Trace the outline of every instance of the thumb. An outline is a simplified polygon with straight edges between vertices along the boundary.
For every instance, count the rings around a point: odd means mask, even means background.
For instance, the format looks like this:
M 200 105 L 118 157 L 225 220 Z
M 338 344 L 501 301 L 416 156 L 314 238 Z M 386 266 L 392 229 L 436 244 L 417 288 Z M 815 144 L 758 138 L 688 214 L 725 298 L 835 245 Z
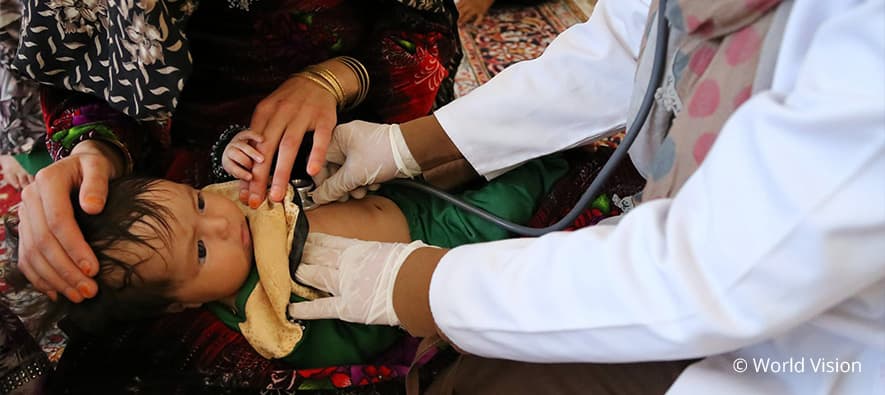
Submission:
M 327 297 L 310 301 L 291 303 L 288 306 L 288 315 L 294 319 L 312 320 L 319 319 L 340 319 L 337 309 L 338 297 Z
M 99 213 L 103 210 L 107 198 L 109 178 L 108 175 L 101 171 L 99 166 L 87 165 L 81 167 L 82 175 L 82 181 L 80 186 L 79 195 L 80 206 L 86 213 L 94 215 Z
M 346 167 L 343 167 L 324 180 L 312 193 L 312 197 L 315 203 L 320 204 L 324 204 L 336 201 L 345 196 L 353 189 L 359 186 L 353 180 L 353 178 L 347 175 Z

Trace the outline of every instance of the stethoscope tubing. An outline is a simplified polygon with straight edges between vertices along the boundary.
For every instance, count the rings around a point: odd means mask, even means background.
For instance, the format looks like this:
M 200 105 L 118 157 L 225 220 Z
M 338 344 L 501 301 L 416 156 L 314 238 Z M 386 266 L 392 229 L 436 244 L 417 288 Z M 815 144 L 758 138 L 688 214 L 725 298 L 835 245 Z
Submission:
M 661 83 L 666 65 L 666 57 L 669 34 L 668 22 L 666 18 L 666 0 L 660 0 L 657 14 L 657 37 L 650 80 L 636 116 L 627 129 L 624 139 L 619 145 L 572 209 L 559 221 L 547 227 L 537 228 L 521 225 L 508 221 L 480 208 L 471 205 L 448 193 L 421 182 L 403 179 L 394 180 L 389 183 L 423 191 L 449 202 L 458 207 L 517 235 L 531 237 L 535 237 L 556 231 L 561 231 L 573 223 L 576 219 L 599 193 L 614 173 L 618 165 L 627 154 L 647 120 L 655 99 L 655 93 Z

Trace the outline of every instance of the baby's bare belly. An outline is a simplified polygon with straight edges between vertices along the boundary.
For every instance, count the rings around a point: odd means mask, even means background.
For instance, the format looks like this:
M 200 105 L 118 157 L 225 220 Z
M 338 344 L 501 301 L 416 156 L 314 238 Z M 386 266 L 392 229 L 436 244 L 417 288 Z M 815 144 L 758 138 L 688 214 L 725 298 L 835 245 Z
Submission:
M 317 232 L 366 240 L 392 242 L 407 242 L 411 241 L 407 222 L 401 210 L 389 199 L 374 194 L 361 199 L 352 199 L 342 203 L 330 203 L 306 212 L 311 232 Z

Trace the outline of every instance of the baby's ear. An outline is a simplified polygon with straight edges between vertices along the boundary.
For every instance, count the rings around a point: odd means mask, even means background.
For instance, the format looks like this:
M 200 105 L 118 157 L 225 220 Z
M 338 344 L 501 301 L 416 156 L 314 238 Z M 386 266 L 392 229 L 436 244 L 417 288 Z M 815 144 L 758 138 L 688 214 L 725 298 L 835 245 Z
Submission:
M 187 303 L 173 302 L 164 310 L 168 313 L 176 313 L 192 308 L 197 308 L 201 306 L 201 303 Z

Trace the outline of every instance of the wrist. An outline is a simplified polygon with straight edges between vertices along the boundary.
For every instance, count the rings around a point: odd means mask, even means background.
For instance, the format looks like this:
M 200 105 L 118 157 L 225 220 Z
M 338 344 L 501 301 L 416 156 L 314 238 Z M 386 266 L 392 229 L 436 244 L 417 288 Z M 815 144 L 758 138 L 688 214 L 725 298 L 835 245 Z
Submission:
M 419 337 L 426 337 L 437 333 L 437 327 L 433 319 L 429 301 L 429 292 L 432 275 L 440 260 L 449 250 L 431 247 L 417 249 L 409 255 L 398 271 L 394 284 L 393 297 L 393 308 L 401 326 L 414 336 Z
M 71 156 L 76 155 L 97 155 L 107 159 L 110 165 L 111 172 L 110 176 L 111 180 L 129 173 L 126 159 L 119 148 L 108 142 L 101 140 L 91 139 L 82 141 L 73 147 L 71 151 Z
M 330 72 L 336 77 L 343 91 L 345 103 L 352 103 L 356 98 L 360 90 L 360 83 L 356 75 L 352 72 L 350 68 L 335 58 L 324 61 L 315 66 L 327 70 Z
M 400 125 L 404 141 L 414 159 L 421 169 L 428 169 L 462 158 L 461 153 L 445 132 L 433 114 L 404 123 Z

